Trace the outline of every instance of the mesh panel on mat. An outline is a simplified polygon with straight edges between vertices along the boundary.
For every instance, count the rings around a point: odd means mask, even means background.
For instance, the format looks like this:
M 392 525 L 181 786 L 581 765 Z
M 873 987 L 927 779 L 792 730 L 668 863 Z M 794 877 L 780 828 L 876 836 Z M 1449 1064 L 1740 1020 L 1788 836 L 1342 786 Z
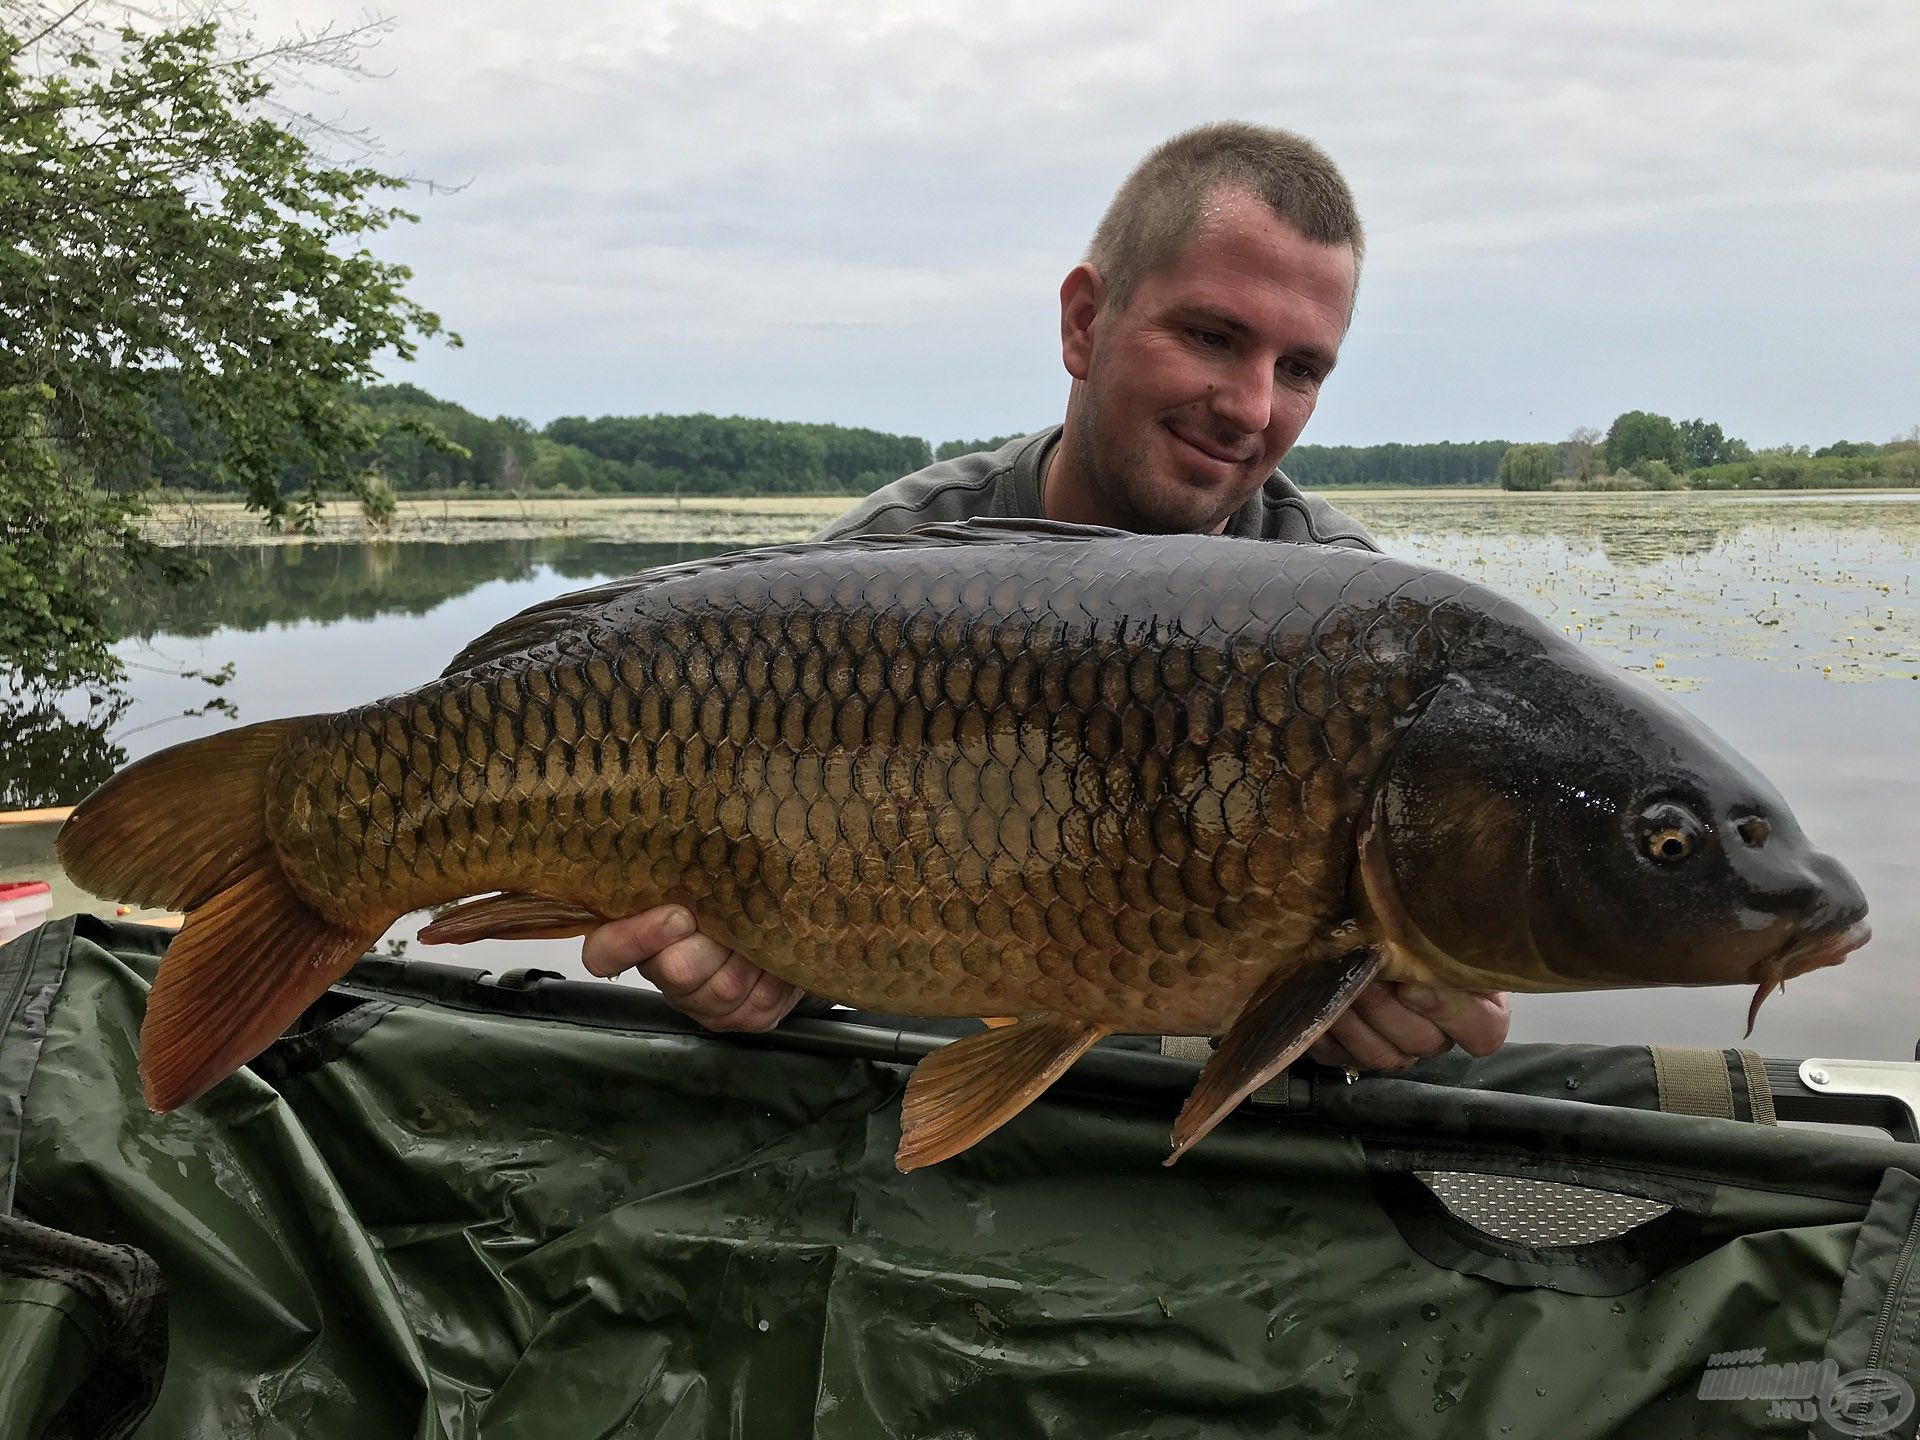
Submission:
M 1666 1213 L 1671 1207 L 1663 1202 L 1586 1187 L 1498 1175 L 1448 1171 L 1422 1171 L 1415 1174 L 1456 1217 L 1501 1240 L 1533 1247 L 1585 1244 L 1614 1238 Z

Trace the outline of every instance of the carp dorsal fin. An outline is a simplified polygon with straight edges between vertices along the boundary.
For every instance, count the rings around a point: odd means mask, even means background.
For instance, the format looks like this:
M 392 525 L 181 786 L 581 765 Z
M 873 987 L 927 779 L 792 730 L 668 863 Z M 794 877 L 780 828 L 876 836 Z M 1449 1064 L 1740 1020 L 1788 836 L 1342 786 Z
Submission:
M 484 939 L 568 938 L 585 934 L 606 922 L 608 918 L 577 904 L 529 892 L 509 891 L 468 900 L 442 912 L 416 935 L 423 944 L 464 943 Z
M 1117 528 L 1032 517 L 976 517 L 958 521 L 931 522 L 914 528 L 909 534 L 946 543 L 1002 543 L 1022 541 L 1081 541 L 1140 538 L 1132 533 Z
M 1127 532 L 1037 519 L 1002 518 L 933 523 L 902 534 L 866 534 L 761 547 L 673 563 L 540 602 L 498 624 L 466 645 L 442 671 L 443 678 L 588 630 L 601 615 L 622 600 L 665 583 L 760 562 L 774 557 L 1042 540 L 1088 540 L 1124 537 Z
M 996 1130 L 1033 1101 L 1089 1048 L 1110 1032 L 1107 1026 L 1052 1015 L 1028 1017 L 969 1036 L 945 1046 L 923 1059 L 910 1076 L 902 1106 L 902 1135 L 895 1159 L 903 1173 L 950 1158 Z
M 653 571 L 545 600 L 503 621 L 468 643 L 441 672 L 442 679 L 540 646 L 590 626 L 609 604 L 647 583 Z
M 1176 1121 L 1172 1134 L 1173 1152 L 1164 1163 L 1170 1165 L 1215 1127 L 1244 1099 L 1298 1057 L 1333 1024 L 1384 965 L 1385 957 L 1375 948 L 1363 947 L 1333 958 L 1272 973 L 1248 1001 L 1205 1066 Z

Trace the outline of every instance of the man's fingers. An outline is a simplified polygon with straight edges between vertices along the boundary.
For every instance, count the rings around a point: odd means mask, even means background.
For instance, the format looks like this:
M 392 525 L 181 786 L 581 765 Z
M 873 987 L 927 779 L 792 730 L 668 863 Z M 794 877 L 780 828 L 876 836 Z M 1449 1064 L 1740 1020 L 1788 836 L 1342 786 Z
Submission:
M 1321 1064 L 1336 1068 L 1360 1068 L 1353 1057 L 1344 1046 L 1327 1034 L 1323 1034 L 1306 1052 L 1307 1057 Z
M 770 973 L 753 968 L 754 980 L 744 998 L 728 1012 L 701 1019 L 708 1029 L 755 1032 L 770 1029 L 783 1019 L 798 1001 L 802 993 L 798 988 Z
M 1510 1030 L 1511 1018 L 1507 997 L 1504 993 L 1441 989 L 1412 985 L 1402 987 L 1401 1001 L 1421 1013 L 1453 1043 L 1477 1057 L 1490 1055 L 1504 1043 Z
M 597 927 L 585 937 L 582 952 L 583 966 L 594 975 L 610 978 L 650 960 L 676 941 L 692 935 L 694 931 L 693 917 L 683 906 L 665 905 L 609 922 Z M 715 966 L 724 958 L 725 950 L 714 961 Z
M 675 1003 L 685 1013 L 709 1025 L 732 1014 L 750 995 L 763 972 L 743 955 L 736 952 L 724 952 L 720 963 L 697 987 L 674 994 Z M 659 959 L 665 962 L 674 956 L 671 950 Z
M 599 926 L 586 937 L 582 952 L 583 965 L 593 974 L 609 978 L 631 969 L 656 987 L 675 1008 L 712 1030 L 761 1031 L 775 1026 L 795 1005 L 804 993 L 697 929 L 695 919 L 683 905 L 665 905 Z
M 1364 989 L 1349 1013 L 1356 1014 L 1409 1063 L 1414 1059 L 1440 1054 L 1452 1046 L 1453 1040 L 1427 1016 L 1407 1006 L 1399 987 L 1389 983 L 1376 983 Z
M 1311 1058 L 1328 1065 L 1366 1069 L 1398 1069 L 1457 1044 L 1474 1056 L 1490 1055 L 1505 1042 L 1511 1023 L 1506 995 L 1500 993 L 1448 990 L 1423 985 L 1377 982 L 1362 993 L 1353 1006 L 1307 1053 Z
M 1389 1070 L 1400 1069 L 1411 1063 L 1411 1057 L 1401 1051 L 1371 1026 L 1367 1020 L 1350 1009 L 1326 1033 L 1326 1037 L 1343 1047 L 1355 1068 L 1371 1070 Z

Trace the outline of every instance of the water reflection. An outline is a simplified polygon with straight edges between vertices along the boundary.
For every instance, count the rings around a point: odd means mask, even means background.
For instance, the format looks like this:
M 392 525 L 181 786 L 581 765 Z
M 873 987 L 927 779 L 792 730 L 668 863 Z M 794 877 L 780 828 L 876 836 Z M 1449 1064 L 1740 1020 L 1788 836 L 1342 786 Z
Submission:
M 67 803 L 99 785 L 129 759 L 125 748 L 111 739 L 132 702 L 125 696 L 105 697 L 76 717 L 48 700 L 28 701 L 0 694 L 0 734 L 6 737 L 0 748 L 0 810 L 37 808 Z
M 111 597 L 109 622 L 130 638 L 203 637 L 220 630 L 251 632 L 301 621 L 327 624 L 385 616 L 422 615 L 492 582 L 531 582 L 543 571 L 586 582 L 711 553 L 726 547 L 665 542 L 638 544 L 550 537 L 447 544 L 430 542 L 262 544 L 197 551 L 210 572 L 200 583 L 174 587 L 146 580 Z

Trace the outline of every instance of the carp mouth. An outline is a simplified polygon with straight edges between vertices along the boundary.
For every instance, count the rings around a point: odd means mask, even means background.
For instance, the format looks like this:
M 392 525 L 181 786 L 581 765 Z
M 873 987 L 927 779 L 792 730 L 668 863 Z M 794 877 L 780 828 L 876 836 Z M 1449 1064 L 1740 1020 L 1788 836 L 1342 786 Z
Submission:
M 1848 955 L 1868 942 L 1872 934 L 1871 925 L 1863 917 L 1841 930 L 1812 935 L 1795 940 L 1775 955 L 1756 963 L 1750 977 L 1757 987 L 1750 1005 L 1746 1035 L 1751 1036 L 1760 1006 L 1771 993 L 1783 987 L 1787 979 L 1817 969 L 1840 964 Z

